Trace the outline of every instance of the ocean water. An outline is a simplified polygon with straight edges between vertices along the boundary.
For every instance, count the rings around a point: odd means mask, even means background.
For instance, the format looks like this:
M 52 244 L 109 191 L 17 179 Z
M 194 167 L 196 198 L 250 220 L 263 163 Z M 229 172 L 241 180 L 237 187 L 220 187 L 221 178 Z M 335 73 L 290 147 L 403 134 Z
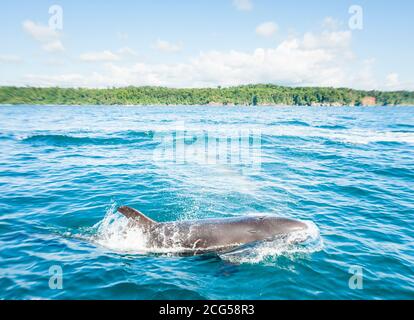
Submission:
M 272 107 L 252 108 L 183 107 L 49 107 L 15 106 L 0 108 L 0 299 L 414 299 L 414 109 L 409 107 L 345 108 Z M 131 205 L 157 221 L 169 221 L 265 214 L 284 216 L 306 221 L 310 227 L 306 242 L 298 244 L 280 240 L 244 248 L 235 252 L 220 255 L 182 256 L 173 251 L 158 252 L 149 248 L 139 230 L 128 228 L 127 221 L 115 211 L 118 205 Z

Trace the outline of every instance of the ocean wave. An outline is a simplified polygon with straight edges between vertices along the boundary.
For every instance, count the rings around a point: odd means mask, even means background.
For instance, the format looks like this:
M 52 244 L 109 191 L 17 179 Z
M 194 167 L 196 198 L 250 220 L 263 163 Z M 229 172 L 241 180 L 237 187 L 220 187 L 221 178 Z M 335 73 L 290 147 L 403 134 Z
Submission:
M 336 125 L 320 125 L 315 127 L 318 128 L 323 129 L 336 130 L 346 130 L 348 127 L 347 126 L 335 124 Z
M 406 130 L 412 132 L 413 132 L 414 128 L 414 125 L 405 123 L 401 123 L 399 124 L 393 124 L 388 126 L 388 128 L 393 129 L 400 129 L 405 131 Z
M 257 125 L 246 127 L 242 131 L 238 125 L 204 126 L 194 125 L 186 127 L 149 127 L 142 130 L 133 130 L 106 132 L 104 136 L 97 136 L 93 133 L 86 133 L 82 135 L 72 134 L 35 134 L 20 138 L 21 142 L 37 146 L 46 145 L 58 146 L 101 145 L 124 145 L 146 142 L 153 142 L 153 143 L 174 141 L 178 142 L 183 141 L 187 145 L 201 145 L 207 141 L 211 142 L 219 140 L 223 142 L 230 138 L 233 144 L 235 139 L 241 140 L 263 138 L 262 143 L 273 143 L 275 138 L 284 139 L 322 139 L 352 144 L 389 143 L 397 143 L 414 144 L 414 132 L 406 130 L 392 131 L 365 129 L 348 129 L 342 126 L 323 126 L 313 127 L 306 125 L 279 125 L 267 126 Z M 14 137 L 7 135 L 0 135 L 0 139 L 11 139 Z
M 292 126 L 297 126 L 310 127 L 311 125 L 307 122 L 299 120 L 285 120 L 287 121 L 282 121 L 272 122 L 268 125 L 273 126 Z
M 0 254 L 4 276 L 0 281 L 0 299 L 146 299 L 171 297 L 221 299 L 408 299 L 413 296 L 414 283 L 409 276 L 414 265 L 413 234 L 413 147 L 413 108 L 213 108 L 156 108 L 88 107 L 76 108 L 20 107 L 16 106 L 0 116 L 0 199 Z M 284 239 L 247 246 L 226 254 L 182 257 L 179 252 L 158 251 L 148 248 L 146 236 L 138 229 L 129 228 L 126 218 L 115 212 L 115 204 L 108 210 L 111 200 L 137 206 L 159 221 L 178 221 L 268 213 L 313 221 L 320 230 L 302 244 L 285 244 Z M 215 159 L 199 140 L 207 133 L 216 138 L 234 137 L 256 129 L 261 135 L 261 159 L 246 157 L 247 161 L 230 162 L 206 161 Z M 170 138 L 177 128 L 188 132 L 186 161 L 164 161 L 153 158 L 161 134 Z M 50 290 L 48 270 L 53 265 L 63 266 L 65 290 Z M 351 266 L 363 267 L 364 290 L 350 290 L 348 286 Z M 237 155 L 237 150 L 224 150 L 224 155 Z M 295 124 L 296 119 L 311 125 Z M 174 145 L 167 142 L 167 151 Z
M 318 128 L 308 128 L 293 126 L 288 127 L 284 126 L 285 127 L 278 127 L 272 130 L 265 129 L 261 133 L 278 137 L 307 138 L 322 138 L 328 140 L 338 141 L 351 144 L 365 144 L 387 142 L 399 143 L 414 144 L 414 133 L 406 133 L 386 131 L 382 131 L 366 129 L 367 130 L 359 129 L 351 129 L 336 131 Z
M 124 136 L 114 137 L 103 137 L 83 136 L 48 134 L 33 135 L 28 137 L 22 138 L 21 142 L 37 146 L 42 145 L 60 146 L 62 147 L 69 146 L 92 145 L 116 145 L 131 144 L 141 142 L 144 140 L 152 139 L 152 134 L 148 132 L 126 132 Z
M 0 140 L 12 140 L 14 139 L 14 135 L 12 134 L 0 133 Z
M 224 125 L 219 127 L 215 126 L 202 126 L 198 127 L 194 125 L 186 129 L 185 134 L 179 135 L 174 139 L 185 139 L 190 142 L 206 139 L 212 140 L 220 138 L 222 142 L 225 138 L 232 139 L 244 139 L 248 137 L 253 138 L 261 137 L 265 139 L 271 138 L 274 143 L 274 138 L 293 139 L 322 139 L 341 142 L 351 144 L 390 143 L 399 143 L 414 144 L 414 132 L 402 132 L 381 130 L 363 129 L 358 128 L 348 129 L 344 126 L 320 127 L 315 127 L 296 125 L 287 125 L 267 126 L 257 125 L 246 127 L 242 130 L 238 127 L 233 125 L 229 126 Z M 161 136 L 163 135 L 167 137 L 171 135 L 175 131 L 166 131 L 160 132 L 154 131 L 156 135 Z

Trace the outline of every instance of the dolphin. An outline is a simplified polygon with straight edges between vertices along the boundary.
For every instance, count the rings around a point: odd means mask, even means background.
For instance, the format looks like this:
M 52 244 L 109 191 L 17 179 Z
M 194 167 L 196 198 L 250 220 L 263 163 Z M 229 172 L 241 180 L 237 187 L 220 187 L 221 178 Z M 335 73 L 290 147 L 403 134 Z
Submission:
M 159 223 L 149 218 L 139 211 L 127 206 L 122 206 L 116 210 L 129 219 L 131 226 L 139 227 L 143 232 L 148 242 L 149 247 L 158 249 L 177 250 L 182 254 L 195 255 L 209 253 L 217 253 L 228 252 L 243 246 L 252 244 L 263 241 L 270 241 L 280 237 L 283 237 L 293 232 L 305 231 L 308 227 L 306 224 L 300 221 L 287 218 L 268 216 L 259 216 L 195 220 Z

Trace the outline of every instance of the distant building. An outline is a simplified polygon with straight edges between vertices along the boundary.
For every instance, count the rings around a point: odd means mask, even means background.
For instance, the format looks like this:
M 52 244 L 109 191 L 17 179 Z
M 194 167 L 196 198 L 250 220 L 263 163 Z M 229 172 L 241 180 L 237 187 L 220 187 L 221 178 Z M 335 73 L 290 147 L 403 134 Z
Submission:
M 364 97 L 361 101 L 361 104 L 364 106 L 375 106 L 376 104 L 376 99 L 375 97 L 371 97 L 367 96 L 368 97 Z

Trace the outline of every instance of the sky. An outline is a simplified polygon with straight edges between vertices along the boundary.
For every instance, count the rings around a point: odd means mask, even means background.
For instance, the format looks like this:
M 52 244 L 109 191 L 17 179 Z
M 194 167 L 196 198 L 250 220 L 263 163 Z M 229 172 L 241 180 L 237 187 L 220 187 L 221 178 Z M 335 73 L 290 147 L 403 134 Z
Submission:
M 0 8 L 0 86 L 112 87 L 133 86 L 203 87 L 232 86 L 245 84 L 268 83 L 289 86 L 326 86 L 386 90 L 414 89 L 414 38 L 414 2 L 409 0 L 334 0 L 292 0 L 288 1 L 266 0 L 99 0 L 82 1 L 74 0 L 1 0 Z

